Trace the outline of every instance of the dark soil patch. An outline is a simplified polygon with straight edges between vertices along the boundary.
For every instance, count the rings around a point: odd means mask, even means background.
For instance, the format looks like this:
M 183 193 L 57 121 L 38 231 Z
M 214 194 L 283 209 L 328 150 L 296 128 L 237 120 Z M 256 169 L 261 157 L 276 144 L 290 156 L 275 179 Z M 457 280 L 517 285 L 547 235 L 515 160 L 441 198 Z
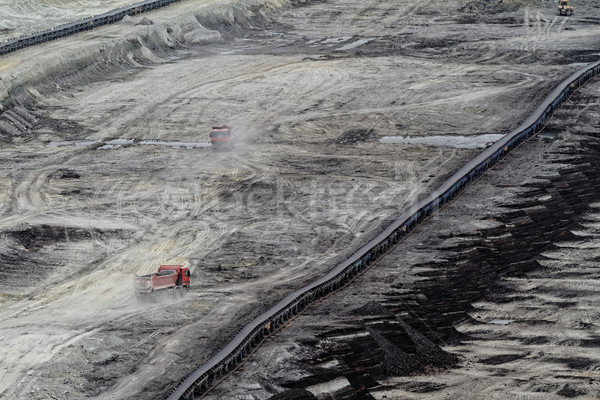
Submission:
M 527 354 L 504 354 L 502 355 L 498 355 L 494 356 L 484 359 L 480 360 L 481 363 L 489 365 L 498 365 L 517 360 L 527 356 Z
M 592 348 L 599 348 L 600 346 L 600 337 L 592 337 L 594 338 L 587 339 L 583 339 L 579 342 L 581 347 Z
M 588 358 L 580 357 L 574 357 L 572 358 L 554 358 L 548 359 L 548 361 L 567 365 L 568 368 L 575 370 L 584 370 L 588 369 L 597 365 L 596 361 Z
M 375 139 L 375 133 L 373 129 L 353 129 L 346 132 L 336 140 L 336 143 L 341 144 L 354 144 L 356 143 Z
M 428 393 L 438 391 L 443 389 L 448 386 L 443 384 L 432 382 L 414 382 L 402 386 L 408 391 L 416 393 Z
M 43 225 L 31 226 L 24 229 L 14 231 L 9 233 L 10 236 L 15 239 L 24 247 L 30 251 L 34 251 L 39 250 L 45 246 L 53 243 L 62 242 L 69 240 L 73 241 L 91 239 L 91 235 L 90 231 L 77 228 L 73 228 L 57 226 Z
M 567 384 L 560 390 L 556 393 L 558 394 L 565 397 L 572 398 L 579 396 L 585 395 L 587 392 L 583 390 L 575 388 Z
M 53 175 L 55 178 L 67 180 L 70 179 L 78 179 L 82 176 L 76 172 L 71 170 L 65 169 L 61 169 L 56 171 Z
M 536 336 L 538 337 L 520 338 L 515 338 L 525 345 L 541 345 L 550 343 L 550 339 L 548 337 L 542 336 Z
M 299 388 L 291 389 L 273 396 L 267 400 L 316 400 L 317 398 L 312 393 L 305 389 Z
M 27 136 L 31 134 L 34 129 L 39 125 L 39 113 L 25 107 L 17 105 L 8 109 L 0 114 L 0 139 L 5 139 L 15 137 Z

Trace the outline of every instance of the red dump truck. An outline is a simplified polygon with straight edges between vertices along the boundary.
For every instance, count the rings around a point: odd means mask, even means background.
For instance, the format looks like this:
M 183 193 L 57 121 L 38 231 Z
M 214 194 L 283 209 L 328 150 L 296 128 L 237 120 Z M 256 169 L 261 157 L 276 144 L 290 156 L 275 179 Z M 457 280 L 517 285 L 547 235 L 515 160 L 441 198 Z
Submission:
M 183 297 L 189 289 L 190 285 L 190 273 L 189 269 L 181 265 L 161 265 L 156 273 L 145 275 L 134 275 L 134 288 L 136 296 L 139 300 L 147 299 L 151 299 L 169 295 Z
M 211 143 L 214 150 L 227 149 L 231 147 L 231 129 L 226 125 L 221 126 L 213 126 L 210 132 Z

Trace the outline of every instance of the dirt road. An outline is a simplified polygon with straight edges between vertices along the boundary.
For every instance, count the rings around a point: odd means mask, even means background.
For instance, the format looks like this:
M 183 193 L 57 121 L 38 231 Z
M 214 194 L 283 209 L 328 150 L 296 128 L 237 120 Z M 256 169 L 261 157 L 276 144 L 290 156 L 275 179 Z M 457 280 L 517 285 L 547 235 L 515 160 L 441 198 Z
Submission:
M 344 1 L 294 3 L 266 1 L 240 3 L 189 1 L 145 15 L 152 23 L 135 19 L 8 55 L 0 60 L 0 93 L 5 111 L 0 118 L 2 164 L 0 204 L 1 275 L 0 348 L 0 394 L 8 398 L 157 398 L 227 341 L 243 324 L 290 291 L 322 274 L 383 228 L 403 208 L 422 196 L 476 153 L 475 149 L 403 144 L 381 144 L 378 139 L 388 136 L 478 136 L 506 132 L 517 125 L 558 81 L 595 56 L 598 13 L 591 2 L 582 1 L 574 18 L 555 17 L 553 3 L 429 1 L 388 2 Z M 193 290 L 187 299 L 148 306 L 136 303 L 131 288 L 133 273 L 148 273 L 164 263 L 182 263 L 193 268 Z M 234 127 L 235 145 L 233 152 L 214 152 L 207 146 L 209 126 L 226 123 Z

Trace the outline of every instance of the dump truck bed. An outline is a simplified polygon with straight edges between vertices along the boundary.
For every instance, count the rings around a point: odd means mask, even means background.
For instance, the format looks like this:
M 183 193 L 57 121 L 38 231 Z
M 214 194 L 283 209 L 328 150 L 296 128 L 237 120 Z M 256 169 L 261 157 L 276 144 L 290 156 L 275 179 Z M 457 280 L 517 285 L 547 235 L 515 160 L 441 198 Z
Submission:
M 177 272 L 174 270 L 165 270 L 157 273 L 139 276 L 140 275 L 136 275 L 134 279 L 134 289 L 138 292 L 145 293 L 149 293 L 155 290 L 166 289 L 164 288 L 174 287 L 176 284 L 177 276 Z

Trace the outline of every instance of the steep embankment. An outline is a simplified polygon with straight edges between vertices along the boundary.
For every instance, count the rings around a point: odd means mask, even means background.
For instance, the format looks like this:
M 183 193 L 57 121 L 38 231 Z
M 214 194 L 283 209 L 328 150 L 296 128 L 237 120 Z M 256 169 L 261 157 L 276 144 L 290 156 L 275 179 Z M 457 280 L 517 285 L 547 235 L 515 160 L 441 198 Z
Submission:
M 0 105 L 4 113 L 0 115 L 0 137 L 25 135 L 36 124 L 37 116 L 31 110 L 49 94 L 59 92 L 70 87 L 90 84 L 120 73 L 129 73 L 144 66 L 167 62 L 174 57 L 172 51 L 220 41 L 223 35 L 229 36 L 251 28 L 276 10 L 295 4 L 294 0 L 253 0 L 241 2 L 224 0 L 214 1 L 196 1 L 175 5 L 134 18 L 126 17 L 119 23 L 64 39 L 46 43 L 3 56 L 0 62 Z M 10 14 L 36 12 L 34 5 L 21 5 L 10 8 Z M 52 21 L 52 12 L 45 10 L 43 15 Z M 80 16 L 81 12 L 73 11 L 73 17 Z M 207 27 L 218 27 L 218 31 Z

